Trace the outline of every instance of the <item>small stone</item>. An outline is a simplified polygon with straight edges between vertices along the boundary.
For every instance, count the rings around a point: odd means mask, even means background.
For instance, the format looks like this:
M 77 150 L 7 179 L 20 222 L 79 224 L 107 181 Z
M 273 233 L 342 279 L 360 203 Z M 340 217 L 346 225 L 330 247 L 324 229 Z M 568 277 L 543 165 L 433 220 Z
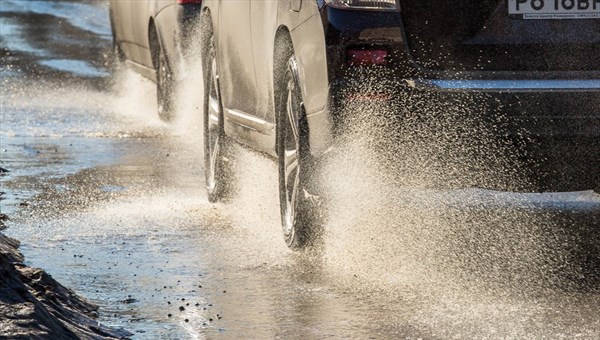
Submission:
M 188 319 L 183 320 L 187 323 L 188 321 L 189 323 L 189 319 Z
M 179 308 L 180 311 L 184 311 L 185 309 L 185 307 L 181 306 Z
M 172 318 L 172 313 L 171 315 L 170 313 L 166 316 L 170 318 L 171 316 Z
M 137 300 L 133 298 L 128 298 L 122 301 L 122 302 L 126 304 L 129 304 L 137 302 Z

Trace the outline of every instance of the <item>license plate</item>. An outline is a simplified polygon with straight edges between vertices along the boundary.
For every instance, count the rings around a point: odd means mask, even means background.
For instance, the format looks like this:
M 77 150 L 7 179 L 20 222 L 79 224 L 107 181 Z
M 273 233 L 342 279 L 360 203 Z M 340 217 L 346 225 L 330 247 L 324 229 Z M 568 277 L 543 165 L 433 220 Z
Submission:
M 600 0 L 508 0 L 508 14 L 512 16 L 517 16 L 526 19 L 600 19 Z

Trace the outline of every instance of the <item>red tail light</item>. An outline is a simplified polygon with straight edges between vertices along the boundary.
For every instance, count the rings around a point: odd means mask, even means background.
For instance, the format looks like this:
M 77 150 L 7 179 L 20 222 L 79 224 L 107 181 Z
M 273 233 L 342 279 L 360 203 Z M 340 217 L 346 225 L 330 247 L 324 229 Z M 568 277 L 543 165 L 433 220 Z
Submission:
M 387 65 L 388 51 L 384 49 L 364 50 L 352 49 L 347 50 L 348 61 L 348 65 L 353 66 L 358 66 Z
M 187 4 L 201 4 L 202 2 L 202 0 L 177 0 L 177 4 L 182 4 L 180 5 Z

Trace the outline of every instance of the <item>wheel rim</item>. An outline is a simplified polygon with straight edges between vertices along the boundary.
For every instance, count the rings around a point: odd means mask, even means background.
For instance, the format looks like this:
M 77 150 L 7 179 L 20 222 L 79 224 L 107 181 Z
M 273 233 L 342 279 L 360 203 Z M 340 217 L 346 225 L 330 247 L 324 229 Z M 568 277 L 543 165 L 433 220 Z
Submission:
M 300 178 L 299 149 L 300 151 L 298 115 L 298 99 L 295 95 L 296 91 L 296 84 L 292 76 L 287 85 L 287 97 L 285 111 L 286 115 L 285 130 L 283 144 L 283 167 L 284 187 L 285 195 L 283 211 L 283 226 L 285 235 L 289 235 L 293 232 L 297 213 Z
M 213 55 L 211 63 L 211 79 L 209 84 L 210 88 L 208 92 L 209 98 L 208 97 L 207 118 L 208 118 L 206 122 L 207 126 L 206 130 L 207 136 L 206 154 L 208 155 L 206 173 L 207 171 L 207 188 L 209 193 L 215 192 L 218 182 L 218 160 L 220 149 L 220 99 L 218 91 L 218 77 L 217 73 L 216 60 Z

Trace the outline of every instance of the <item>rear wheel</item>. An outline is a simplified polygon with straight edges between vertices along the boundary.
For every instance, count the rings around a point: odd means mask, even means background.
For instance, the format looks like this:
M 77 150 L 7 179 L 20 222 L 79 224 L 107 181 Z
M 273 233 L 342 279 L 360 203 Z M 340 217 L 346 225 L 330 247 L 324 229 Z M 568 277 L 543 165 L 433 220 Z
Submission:
M 288 61 L 286 72 L 281 84 L 281 88 L 277 109 L 277 137 L 279 181 L 279 195 L 281 215 L 281 220 L 284 238 L 288 246 L 293 249 L 303 248 L 311 243 L 316 235 L 317 213 L 318 198 L 310 193 L 311 188 L 314 181 L 314 168 L 311 159 L 307 137 L 308 129 L 306 124 L 295 57 L 291 56 Z
M 229 153 L 230 146 L 224 133 L 224 124 L 222 112 L 222 105 L 220 96 L 218 71 L 216 53 L 213 42 L 211 37 L 207 52 L 205 56 L 208 60 L 205 68 L 204 83 L 204 167 L 207 195 L 210 202 L 216 202 L 221 200 L 229 194 L 231 185 L 231 173 L 230 164 L 231 160 L 227 156 Z

